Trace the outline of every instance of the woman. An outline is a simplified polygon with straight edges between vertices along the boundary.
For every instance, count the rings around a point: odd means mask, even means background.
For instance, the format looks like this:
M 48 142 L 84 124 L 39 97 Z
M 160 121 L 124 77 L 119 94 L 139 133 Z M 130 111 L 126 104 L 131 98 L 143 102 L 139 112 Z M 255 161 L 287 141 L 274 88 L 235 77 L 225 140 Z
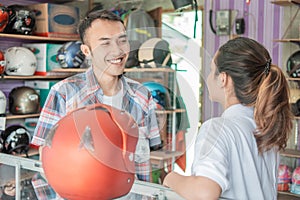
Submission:
M 218 49 L 211 64 L 211 71 L 207 79 L 208 88 L 211 100 L 220 103 L 225 110 L 221 117 L 213 118 L 205 122 L 201 127 L 195 143 L 195 156 L 192 168 L 192 176 L 183 176 L 173 172 L 169 173 L 163 183 L 178 193 L 186 199 L 217 199 L 221 197 L 227 199 L 277 199 L 277 170 L 279 163 L 279 150 L 284 149 L 291 131 L 293 116 L 290 109 L 288 84 L 283 73 L 280 68 L 272 63 L 269 53 L 260 43 L 248 38 L 240 37 L 229 41 Z

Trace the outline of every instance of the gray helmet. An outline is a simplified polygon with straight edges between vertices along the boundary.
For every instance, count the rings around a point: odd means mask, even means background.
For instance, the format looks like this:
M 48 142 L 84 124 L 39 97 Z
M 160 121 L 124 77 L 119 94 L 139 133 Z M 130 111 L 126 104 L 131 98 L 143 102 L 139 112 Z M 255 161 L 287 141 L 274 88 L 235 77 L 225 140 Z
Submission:
M 9 94 L 9 109 L 10 113 L 15 114 L 30 114 L 39 113 L 40 109 L 40 97 L 39 95 L 33 88 L 25 86 L 21 86 L 21 87 L 14 88 Z

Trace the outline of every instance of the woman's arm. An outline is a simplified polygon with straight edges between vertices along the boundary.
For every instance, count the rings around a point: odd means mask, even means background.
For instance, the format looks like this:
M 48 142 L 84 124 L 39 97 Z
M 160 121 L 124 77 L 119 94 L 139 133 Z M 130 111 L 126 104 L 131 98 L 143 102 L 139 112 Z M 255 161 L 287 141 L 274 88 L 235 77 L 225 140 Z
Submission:
M 179 174 L 175 172 L 170 172 L 165 178 L 163 184 L 168 187 L 169 187 L 174 191 L 183 197 L 188 200 L 202 200 L 200 199 L 208 200 L 212 200 L 219 199 L 221 192 L 221 187 L 214 181 L 208 178 L 201 176 L 184 176 Z

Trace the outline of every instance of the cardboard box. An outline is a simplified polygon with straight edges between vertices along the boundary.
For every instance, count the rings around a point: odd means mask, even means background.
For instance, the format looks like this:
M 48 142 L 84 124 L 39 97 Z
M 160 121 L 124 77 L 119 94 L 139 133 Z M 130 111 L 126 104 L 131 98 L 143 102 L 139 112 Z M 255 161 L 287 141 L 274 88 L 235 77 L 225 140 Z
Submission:
M 53 85 L 59 81 L 42 81 L 36 80 L 34 81 L 26 81 L 25 80 L 24 85 L 32 88 L 35 89 L 40 96 L 40 104 L 41 108 L 43 107 L 48 96 L 50 90 Z
M 56 59 L 57 52 L 62 45 L 62 44 L 41 43 L 40 43 L 23 43 L 23 46 L 28 48 L 33 51 L 37 59 L 37 68 L 35 72 L 35 75 L 39 75 L 44 76 L 49 75 L 48 71 L 49 72 L 53 70 L 61 67 L 59 64 Z
M 33 33 L 35 35 L 50 37 L 64 37 L 68 38 L 73 37 L 78 37 L 77 31 L 77 27 L 80 19 L 80 12 L 78 7 L 67 5 L 55 4 L 43 3 L 30 5 L 29 4 L 28 8 L 36 12 L 36 24 Z

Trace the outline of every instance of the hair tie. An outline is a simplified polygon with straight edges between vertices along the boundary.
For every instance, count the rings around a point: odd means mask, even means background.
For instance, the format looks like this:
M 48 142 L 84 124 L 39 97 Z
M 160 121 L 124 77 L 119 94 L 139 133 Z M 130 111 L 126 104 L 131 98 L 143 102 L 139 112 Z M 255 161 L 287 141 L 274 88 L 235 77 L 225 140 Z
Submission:
M 267 63 L 266 63 L 264 72 L 266 76 L 268 75 L 270 71 L 270 67 L 272 62 L 272 59 L 271 58 L 267 60 Z

